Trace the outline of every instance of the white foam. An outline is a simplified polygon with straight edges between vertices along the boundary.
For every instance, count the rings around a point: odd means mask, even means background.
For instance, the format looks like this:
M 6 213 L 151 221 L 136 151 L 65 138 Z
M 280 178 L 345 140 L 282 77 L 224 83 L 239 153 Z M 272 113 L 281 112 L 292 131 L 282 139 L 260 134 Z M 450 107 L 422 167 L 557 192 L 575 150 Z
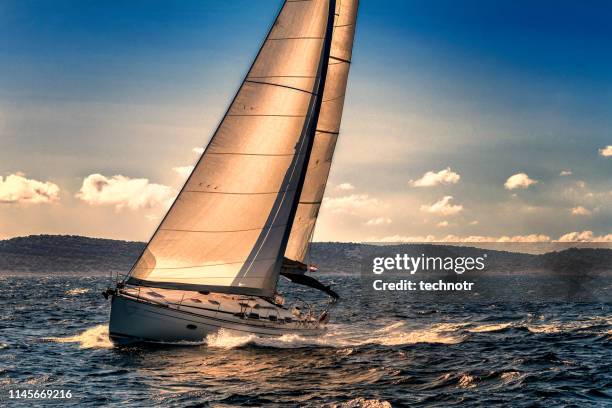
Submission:
M 499 324 L 492 324 L 482 325 L 467 329 L 469 332 L 478 333 L 497 331 L 505 329 L 512 326 L 512 324 L 510 323 L 501 323 Z
M 90 289 L 86 288 L 74 288 L 76 289 L 71 289 L 65 292 L 66 295 L 77 295 L 84 294 L 90 292 Z
M 89 348 L 111 348 L 113 345 L 109 338 L 108 325 L 99 325 L 90 328 L 79 334 L 67 337 L 56 337 L 46 338 L 45 340 L 61 343 L 79 343 L 80 348 L 84 349 Z
M 475 388 L 476 386 L 476 381 L 475 377 L 468 374 L 463 374 L 460 378 L 458 383 L 459 387 L 468 389 L 471 388 Z
M 375 399 L 366 399 L 362 397 L 359 397 L 343 403 L 339 404 L 333 405 L 334 408 L 390 408 L 393 406 L 388 402 Z
M 457 329 L 465 324 L 448 324 L 444 323 L 431 325 L 421 328 L 409 328 L 405 322 L 396 322 L 370 332 L 361 330 L 357 327 L 337 324 L 330 325 L 326 333 L 320 336 L 302 336 L 294 334 L 289 334 L 278 337 L 262 337 L 254 335 L 240 334 L 222 329 L 218 333 L 207 336 L 206 343 L 211 347 L 228 349 L 242 347 L 248 344 L 252 344 L 265 347 L 286 348 L 321 347 L 348 348 L 365 345 L 374 344 L 386 346 L 397 346 L 421 343 L 457 344 L 463 341 L 463 336 L 457 335 Z

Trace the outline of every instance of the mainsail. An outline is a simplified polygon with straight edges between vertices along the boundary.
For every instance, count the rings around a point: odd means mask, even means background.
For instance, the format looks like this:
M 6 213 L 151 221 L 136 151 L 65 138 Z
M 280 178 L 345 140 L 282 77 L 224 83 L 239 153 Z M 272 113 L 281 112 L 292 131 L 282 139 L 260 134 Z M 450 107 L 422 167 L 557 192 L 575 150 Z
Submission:
M 209 291 L 266 296 L 274 294 L 279 273 L 302 195 L 310 188 L 311 155 L 319 156 L 320 146 L 314 132 L 325 119 L 334 130 L 333 119 L 327 120 L 330 103 L 325 84 L 334 70 L 330 55 L 339 19 L 336 0 L 287 0 L 283 5 L 258 54 L 226 114 L 180 193 L 130 272 L 127 283 L 161 288 Z M 348 58 L 338 50 L 338 58 L 349 60 Z

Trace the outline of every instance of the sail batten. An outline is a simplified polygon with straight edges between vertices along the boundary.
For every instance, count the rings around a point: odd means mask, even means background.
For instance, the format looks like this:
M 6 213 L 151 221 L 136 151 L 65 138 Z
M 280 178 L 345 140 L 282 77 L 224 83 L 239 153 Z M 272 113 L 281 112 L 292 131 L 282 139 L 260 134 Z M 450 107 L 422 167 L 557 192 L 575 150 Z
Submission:
M 332 39 L 334 0 L 313 0 L 306 2 L 285 2 L 230 107 L 183 188 L 130 273 L 127 283 L 171 289 L 208 290 L 220 292 L 271 296 L 274 292 L 287 242 L 304 182 L 306 169 L 313 145 L 314 133 L 321 106 Z

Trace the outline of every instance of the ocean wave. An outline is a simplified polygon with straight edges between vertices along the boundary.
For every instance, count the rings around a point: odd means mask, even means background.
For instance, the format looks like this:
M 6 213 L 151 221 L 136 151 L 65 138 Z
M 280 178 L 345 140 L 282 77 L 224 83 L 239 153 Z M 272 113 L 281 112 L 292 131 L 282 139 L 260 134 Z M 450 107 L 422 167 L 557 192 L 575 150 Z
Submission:
M 493 332 L 503 330 L 513 326 L 512 325 L 511 323 L 500 323 L 498 324 L 492 324 L 482 325 L 467 329 L 467 331 L 474 333 L 480 333 Z
M 67 337 L 51 337 L 43 339 L 45 340 L 60 343 L 79 343 L 79 347 L 82 349 L 97 348 L 111 348 L 113 345 L 109 338 L 108 325 L 99 325 L 90 328 L 79 334 Z

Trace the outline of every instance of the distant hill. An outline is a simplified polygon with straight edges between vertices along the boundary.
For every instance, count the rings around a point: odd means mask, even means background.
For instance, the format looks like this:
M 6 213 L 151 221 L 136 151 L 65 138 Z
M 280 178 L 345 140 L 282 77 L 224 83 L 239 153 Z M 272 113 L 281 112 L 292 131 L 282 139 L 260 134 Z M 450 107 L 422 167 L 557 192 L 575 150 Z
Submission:
M 573 273 L 612 272 L 612 249 L 590 248 L 572 248 L 540 255 L 501 251 L 462 246 L 423 244 L 411 244 L 391 245 L 382 247 L 368 244 L 328 242 L 311 244 L 309 262 L 317 265 L 321 273 L 342 273 L 355 274 L 360 273 L 363 266 L 367 267 L 371 264 L 369 258 L 376 256 L 391 256 L 404 253 L 414 256 L 424 253 L 428 256 L 452 257 L 463 256 L 481 256 L 487 254 L 487 272 L 508 272 L 517 273 L 533 271 L 552 271 L 558 273 Z M 0 241 L 0 273 L 52 273 L 107 274 L 116 272 L 123 273 L 128 271 L 142 251 L 145 243 L 62 235 L 35 235 L 9 239 Z
M 112 272 L 127 272 L 143 249 L 145 244 L 141 242 L 134 242 L 66 235 L 34 235 L 32 236 L 14 238 L 0 241 L 0 272 L 29 273 L 62 273 L 105 274 Z

